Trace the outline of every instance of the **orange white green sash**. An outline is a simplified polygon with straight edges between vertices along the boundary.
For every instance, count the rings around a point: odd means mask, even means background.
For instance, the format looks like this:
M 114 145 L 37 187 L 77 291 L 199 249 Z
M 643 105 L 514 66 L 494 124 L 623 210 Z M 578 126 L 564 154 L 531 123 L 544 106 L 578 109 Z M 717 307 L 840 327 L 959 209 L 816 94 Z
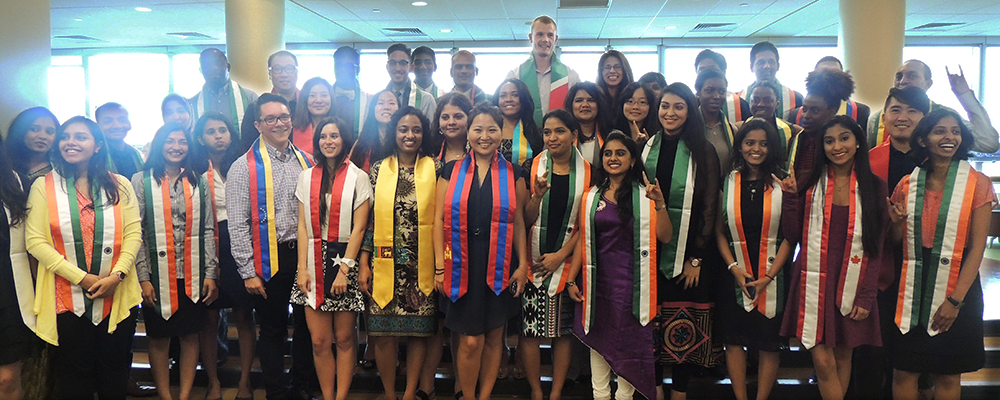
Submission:
M 523 132 L 521 121 L 518 121 L 517 125 L 515 125 L 512 137 L 511 159 L 510 162 L 515 165 L 521 165 L 527 160 L 533 158 L 533 151 L 529 142 Z
M 941 206 L 939 210 L 930 260 L 923 259 L 922 238 L 923 213 L 928 173 L 926 169 L 918 167 L 905 179 L 900 181 L 899 185 L 905 185 L 907 214 L 903 261 L 900 286 L 896 309 L 895 322 L 904 335 L 917 325 L 926 325 L 928 335 L 934 336 L 941 332 L 931 329 L 931 317 L 954 290 L 961 270 L 976 184 L 976 179 L 971 173 L 971 167 L 967 161 L 953 160 L 949 167 L 944 187 Z M 923 271 L 929 267 L 929 274 Z M 929 279 L 923 282 L 925 276 Z
M 214 226 L 214 238 L 216 245 L 216 252 L 218 256 L 219 249 L 218 245 L 219 241 L 219 235 L 218 220 L 219 218 L 216 193 L 216 172 L 211 161 L 209 160 L 207 171 L 203 175 L 207 189 L 212 200 L 211 205 L 212 210 L 215 217 Z
M 796 92 L 792 89 L 779 83 L 776 79 L 773 84 L 780 89 L 776 94 L 777 106 L 775 112 L 775 116 L 778 118 L 783 118 L 785 110 L 793 110 L 802 105 L 797 103 Z M 755 81 L 739 94 L 742 98 L 749 101 L 749 99 L 758 83 Z
M 682 272 L 685 259 L 684 254 L 687 244 L 692 212 L 696 164 L 692 160 L 690 150 L 681 138 L 678 143 L 673 165 L 669 191 L 667 209 L 672 224 L 677 230 L 674 241 L 662 244 L 662 250 L 659 254 L 659 267 L 666 277 L 671 278 L 679 276 Z M 666 134 L 661 131 L 647 142 L 642 155 L 645 171 L 652 184 L 655 180 L 659 161 L 662 137 Z
M 266 282 L 278 272 L 278 248 L 276 227 L 272 222 L 275 218 L 274 178 L 272 168 L 272 162 L 264 141 L 258 138 L 251 146 L 247 154 L 247 158 L 249 166 L 249 178 L 251 218 L 251 232 L 254 245 L 260 246 L 259 251 L 254 258 L 256 273 Z M 292 152 L 304 170 L 312 166 L 311 157 L 297 148 L 289 141 Z
M 835 189 L 835 184 L 832 170 L 828 170 L 813 187 L 806 192 L 805 215 L 803 227 L 799 294 L 803 297 L 800 301 L 797 319 L 797 335 L 807 349 L 813 347 L 822 340 L 824 329 L 827 279 L 838 279 L 837 292 L 829 294 L 836 296 L 835 301 L 841 315 L 848 316 L 852 310 L 854 301 L 867 267 L 868 257 L 863 251 L 862 234 L 862 210 L 857 192 L 857 179 L 853 170 L 849 181 L 850 195 L 848 227 L 845 239 L 833 238 L 830 231 L 830 219 Z M 846 240 L 845 252 L 839 276 L 829 276 L 830 267 L 827 262 L 828 243 L 833 240 Z
M 727 93 L 726 100 L 723 104 L 723 108 L 722 110 L 723 114 L 727 116 L 730 121 L 736 122 L 745 120 L 745 116 L 742 114 L 741 99 L 738 93 Z
M 549 229 L 556 229 L 564 234 L 559 244 L 560 249 L 571 238 L 577 223 L 581 197 L 584 191 L 590 187 L 591 169 L 590 165 L 574 146 L 571 150 L 569 165 L 569 198 L 563 199 L 567 203 L 559 226 L 548 226 L 550 203 L 554 200 L 551 196 L 552 190 L 547 191 L 539 204 L 539 215 L 530 229 L 530 242 L 532 259 L 537 260 L 541 257 L 544 249 L 554 248 L 547 241 Z M 548 278 L 533 275 L 533 282 L 536 287 L 546 286 L 549 297 L 554 296 L 563 290 L 570 271 L 571 259 L 567 259 Z M 547 149 L 535 158 L 532 164 L 531 179 L 531 188 L 534 193 L 536 180 L 549 170 L 548 180 L 553 178 L 553 162 Z
M 152 170 L 145 170 L 143 174 L 145 205 L 145 231 L 151 282 L 155 290 L 158 301 L 154 306 L 166 321 L 178 310 L 180 290 L 177 285 L 176 246 L 183 246 L 184 293 L 196 304 L 201 298 L 201 291 L 204 284 L 206 263 L 205 250 L 205 219 L 209 205 L 202 201 L 206 189 L 204 181 L 200 179 L 197 191 L 185 177 L 178 178 L 178 183 L 182 184 L 185 201 L 185 222 L 184 243 L 175 243 L 171 195 L 169 177 L 165 176 L 159 180 L 152 179 Z
M 473 187 L 473 179 L 476 175 L 476 167 L 473 154 L 469 154 L 460 162 L 455 163 L 445 196 L 444 224 L 444 255 L 445 261 L 444 288 L 451 301 L 455 302 L 467 292 L 469 281 L 469 239 L 468 235 L 469 195 Z M 512 165 L 498 153 L 493 158 L 490 169 L 492 200 L 489 255 L 487 262 L 486 283 L 497 296 L 508 286 L 511 260 L 513 256 L 514 221 L 518 204 L 515 189 L 515 178 Z
M 80 212 L 74 178 L 62 176 L 54 170 L 45 176 L 46 196 L 48 203 L 50 229 L 55 248 L 69 262 L 86 272 L 103 278 L 109 276 L 120 255 L 123 236 L 122 201 L 115 205 L 106 205 L 107 199 L 103 190 L 96 190 L 92 193 L 94 214 L 94 229 L 92 258 L 88 260 L 85 251 Z M 56 275 L 55 289 L 57 298 L 78 317 L 83 317 L 96 326 L 110 314 L 114 298 L 110 296 L 105 298 L 90 299 L 85 294 L 81 286 L 73 284 L 61 276 Z
M 569 70 L 554 54 L 550 58 L 551 62 L 550 71 L 550 91 L 548 101 L 548 110 L 562 109 L 569 89 Z M 518 77 L 527 87 L 535 104 L 534 113 L 534 119 L 537 125 L 541 125 L 543 117 L 541 99 L 539 92 L 538 73 L 533 53 L 526 61 L 519 66 L 518 73 Z
M 656 277 L 657 243 L 656 230 L 657 218 L 654 202 L 646 198 L 644 190 L 637 182 L 633 182 L 632 187 L 633 234 L 634 246 L 632 258 L 633 264 L 633 284 L 632 313 L 644 327 L 657 313 Z M 594 319 L 593 308 L 597 288 L 596 279 L 596 269 L 600 267 L 597 254 L 597 236 L 595 222 L 595 216 L 606 200 L 602 199 L 602 194 L 598 187 L 592 187 L 584 193 L 582 201 L 585 210 L 580 213 L 580 225 L 583 235 L 581 239 L 580 249 L 583 262 L 583 310 L 582 321 L 584 330 L 587 334 Z
M 375 249 L 373 268 L 373 299 L 381 308 L 385 308 L 394 297 L 395 263 L 393 238 L 395 230 L 395 200 L 397 184 L 399 177 L 398 158 L 394 155 L 381 160 L 374 192 L 374 203 L 372 208 L 374 215 L 374 225 L 373 242 Z M 418 242 L 418 286 L 424 294 L 429 295 L 434 288 L 433 222 L 435 202 L 436 180 L 436 166 L 432 157 L 419 156 L 415 162 L 414 179 L 415 193 L 417 202 Z
M 323 242 L 334 243 L 347 243 L 350 238 L 353 224 L 354 200 L 355 189 L 360 169 L 347 159 L 334 174 L 329 194 L 320 199 L 324 166 L 316 166 L 302 172 L 309 175 L 308 185 L 309 197 L 303 201 L 303 207 L 310 217 L 309 223 L 305 224 L 307 238 L 306 261 L 308 274 L 313 284 L 311 290 L 305 293 L 308 305 L 317 310 L 325 302 L 324 282 L 326 278 L 324 266 Z M 328 214 L 324 219 L 319 212 L 321 202 L 326 202 Z
M 775 183 L 764 188 L 763 197 L 763 214 L 759 247 L 759 254 L 749 254 L 745 228 L 753 229 L 757 227 L 744 227 L 742 216 L 743 207 L 742 188 L 742 175 L 737 171 L 733 171 L 726 179 L 723 191 L 724 208 L 723 213 L 723 220 L 730 236 L 730 247 L 737 261 L 749 275 L 757 279 L 766 275 L 769 267 L 774 263 L 781 239 L 779 235 L 782 201 L 782 191 Z M 775 282 L 770 287 L 775 289 L 758 293 L 759 298 L 756 310 L 768 318 L 772 318 L 784 307 L 784 294 L 781 289 L 784 285 L 782 273 L 774 277 Z M 755 307 L 751 304 L 753 300 L 746 296 L 741 288 L 737 287 L 736 292 L 737 303 L 747 312 L 753 311 Z M 758 267 L 754 272 L 751 263 L 752 257 L 757 257 Z

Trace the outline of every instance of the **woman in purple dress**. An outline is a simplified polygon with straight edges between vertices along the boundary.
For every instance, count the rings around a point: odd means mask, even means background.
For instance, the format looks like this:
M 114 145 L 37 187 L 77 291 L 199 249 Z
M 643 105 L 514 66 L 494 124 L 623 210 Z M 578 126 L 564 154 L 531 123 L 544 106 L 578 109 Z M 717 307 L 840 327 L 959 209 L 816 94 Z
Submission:
M 582 289 L 574 284 L 566 286 L 569 296 L 580 303 L 576 311 L 575 333 L 591 350 L 593 397 L 599 400 L 610 398 L 609 380 L 612 371 L 619 376 L 616 399 L 630 399 L 635 389 L 650 400 L 656 397 L 655 366 L 653 354 L 653 325 L 649 323 L 656 315 L 656 242 L 670 242 L 674 234 L 662 192 L 657 182 L 645 183 L 636 143 L 619 131 L 613 131 L 602 148 L 601 167 L 596 181 L 600 183 L 585 193 L 581 206 L 581 246 L 574 254 L 569 283 L 574 283 L 577 272 L 583 271 Z
M 791 284 L 781 332 L 782 336 L 799 338 L 805 348 L 810 350 L 819 383 L 820 394 L 824 400 L 843 398 L 850 379 L 852 351 L 855 347 L 863 345 L 881 346 L 878 312 L 875 299 L 879 269 L 885 264 L 882 248 L 888 222 L 886 207 L 886 183 L 871 172 L 864 131 L 852 118 L 838 115 L 824 124 L 817 139 L 814 167 L 804 181 L 797 183 L 794 174 L 782 181 L 783 196 L 782 231 L 790 243 L 801 245 L 792 271 Z

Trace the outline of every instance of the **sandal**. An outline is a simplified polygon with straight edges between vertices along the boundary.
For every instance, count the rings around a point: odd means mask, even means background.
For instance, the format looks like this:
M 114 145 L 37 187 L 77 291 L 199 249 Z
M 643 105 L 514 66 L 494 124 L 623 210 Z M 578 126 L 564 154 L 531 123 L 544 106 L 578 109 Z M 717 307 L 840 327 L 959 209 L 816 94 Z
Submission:
M 463 400 L 461 399 L 465 396 L 464 395 L 463 391 L 459 390 L 459 391 L 455 393 L 455 399 L 458 400 Z

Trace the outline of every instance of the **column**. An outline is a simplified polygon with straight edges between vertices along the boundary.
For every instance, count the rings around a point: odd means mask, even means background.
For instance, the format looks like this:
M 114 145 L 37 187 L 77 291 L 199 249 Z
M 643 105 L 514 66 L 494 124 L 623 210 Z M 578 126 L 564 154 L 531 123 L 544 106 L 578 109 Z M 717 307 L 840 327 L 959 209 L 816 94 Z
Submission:
M 20 111 L 31 107 L 48 105 L 47 71 L 51 61 L 50 0 L 45 0 L 22 1 L 6 2 L 0 15 L 0 54 L 0 70 L 3 76 L 0 80 L 0 93 L 5 93 L 0 98 L 0 128 L 6 138 L 6 131 L 11 121 Z
M 267 58 L 273 53 L 284 48 L 283 34 L 285 25 L 285 0 L 225 0 L 226 28 L 226 51 L 231 67 L 230 75 L 235 81 L 259 93 L 269 92 L 271 88 L 267 68 Z
M 840 23 L 839 43 L 844 51 L 844 67 L 853 75 L 856 85 L 854 99 L 870 105 L 875 113 L 883 105 L 888 91 L 893 86 L 894 74 L 902 63 L 902 53 L 905 41 L 905 0 L 839 0 Z

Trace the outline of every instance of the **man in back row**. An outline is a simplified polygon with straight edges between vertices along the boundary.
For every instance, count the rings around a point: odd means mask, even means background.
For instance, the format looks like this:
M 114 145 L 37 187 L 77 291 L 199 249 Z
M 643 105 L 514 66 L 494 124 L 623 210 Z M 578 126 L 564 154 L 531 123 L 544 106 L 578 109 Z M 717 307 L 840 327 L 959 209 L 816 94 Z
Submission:
M 216 111 L 228 116 L 234 125 L 241 123 L 246 109 L 257 100 L 259 96 L 256 92 L 243 87 L 229 78 L 230 65 L 226 56 L 222 51 L 216 48 L 209 48 L 201 52 L 199 59 L 201 71 L 205 81 L 202 90 L 189 100 L 195 111 L 192 120 L 197 121 L 199 117 L 208 111 Z
M 396 95 L 400 108 L 408 105 L 419 109 L 429 120 L 433 119 L 436 108 L 436 100 L 431 94 L 420 88 L 408 77 L 411 70 L 411 51 L 405 44 L 395 43 L 387 49 L 387 58 L 386 69 L 390 78 L 390 83 L 385 87 Z
M 530 56 L 526 61 L 509 72 L 506 77 L 520 79 L 528 88 L 535 104 L 534 117 L 537 126 L 542 126 L 542 116 L 551 110 L 563 108 L 564 102 L 570 88 L 581 81 L 577 72 L 562 63 L 554 52 L 558 39 L 556 22 L 549 16 L 538 16 L 532 23 L 528 41 L 532 44 L 532 51 Z
M 452 55 L 451 70 L 451 74 L 454 83 L 453 92 L 461 93 L 471 100 L 473 104 L 477 104 L 481 102 L 490 100 L 490 94 L 474 84 L 475 78 L 478 74 L 475 55 L 469 51 L 465 50 L 461 50 Z
M 785 118 L 785 111 L 800 107 L 803 103 L 804 98 L 802 94 L 788 87 L 781 84 L 776 78 L 776 74 L 780 68 L 779 56 L 778 51 L 775 45 L 767 41 L 756 43 L 752 48 L 750 54 L 751 70 L 755 75 L 756 79 L 754 83 L 744 90 L 739 93 L 741 98 L 748 100 L 752 93 L 754 88 L 759 82 L 766 81 L 770 81 L 781 90 L 777 97 L 778 103 L 775 115 L 779 118 Z

